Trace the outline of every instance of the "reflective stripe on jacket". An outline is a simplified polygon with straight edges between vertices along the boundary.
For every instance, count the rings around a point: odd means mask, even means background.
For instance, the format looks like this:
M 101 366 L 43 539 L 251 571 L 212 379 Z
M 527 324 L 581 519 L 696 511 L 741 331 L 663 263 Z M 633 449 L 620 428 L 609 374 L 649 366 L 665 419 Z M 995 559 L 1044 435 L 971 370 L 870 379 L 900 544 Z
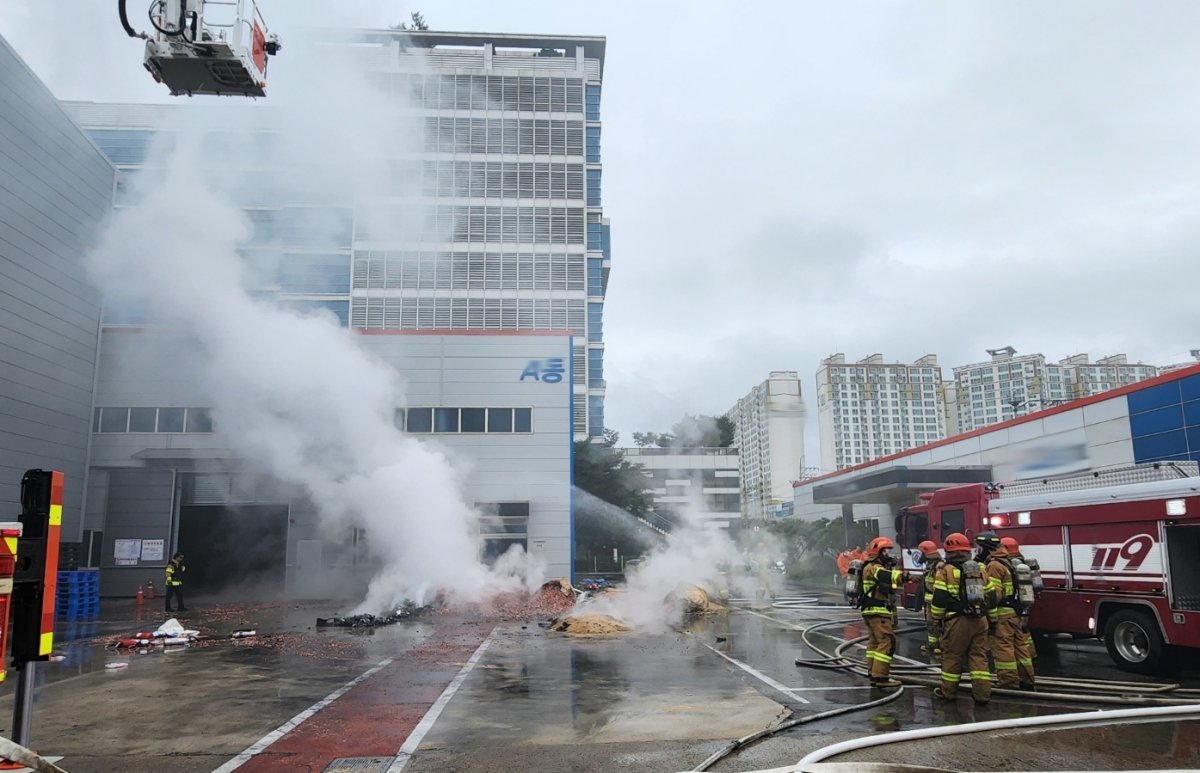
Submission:
M 898 569 L 888 569 L 876 561 L 871 561 L 863 569 L 863 586 L 864 600 L 862 604 L 862 611 L 864 615 L 891 615 L 894 608 L 894 593 L 900 587 L 903 577 L 903 572 Z
M 935 589 L 935 576 L 946 563 L 940 559 L 935 559 L 931 562 L 926 564 L 925 571 L 923 578 L 924 597 L 924 601 L 927 606 L 931 605 Z
M 181 575 L 185 571 L 185 567 L 181 564 L 177 566 L 175 563 L 168 563 L 165 572 L 167 586 L 182 586 L 183 583 Z
M 1015 599 L 1015 588 L 1012 569 L 1007 557 L 1007 553 L 1003 551 L 998 551 L 989 558 L 983 573 L 986 581 L 985 592 L 989 597 L 989 603 L 987 613 L 989 620 L 993 621 L 1017 614 L 1012 604 Z
M 934 574 L 933 583 L 934 588 L 930 606 L 931 617 L 936 620 L 950 619 L 962 613 L 962 600 L 960 596 L 961 570 L 959 566 L 946 561 Z

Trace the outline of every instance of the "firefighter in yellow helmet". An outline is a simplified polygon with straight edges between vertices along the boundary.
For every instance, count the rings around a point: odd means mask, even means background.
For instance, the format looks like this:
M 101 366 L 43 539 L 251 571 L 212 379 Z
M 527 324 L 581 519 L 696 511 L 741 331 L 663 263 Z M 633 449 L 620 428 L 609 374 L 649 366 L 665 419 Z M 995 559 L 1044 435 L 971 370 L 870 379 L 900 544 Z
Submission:
M 987 592 L 994 595 L 996 603 L 988 609 L 990 647 L 996 671 L 998 686 L 1009 689 L 1018 689 L 1020 684 L 1017 669 L 1016 640 L 1025 636 L 1021 629 L 1013 567 L 1007 552 L 996 533 L 988 531 L 977 534 L 974 540 L 979 547 L 979 562 L 983 564 Z
M 952 533 L 944 542 L 946 561 L 934 575 L 934 589 L 930 613 L 939 633 L 942 652 L 941 683 L 934 691 L 935 696 L 953 701 L 965 667 L 971 677 L 972 693 L 976 704 L 986 704 L 991 698 L 991 675 L 987 663 L 988 642 L 987 601 L 981 567 L 971 559 L 971 545 L 964 534 Z
M 928 540 L 919 543 L 918 548 L 922 555 L 924 568 L 923 585 L 924 612 L 927 628 L 927 643 L 921 647 L 921 651 L 927 653 L 934 662 L 940 657 L 941 652 L 939 638 L 931 612 L 934 590 L 935 575 L 945 562 L 935 542 Z
M 895 545 L 887 537 L 878 537 L 871 541 L 865 553 L 866 562 L 862 568 L 862 588 L 861 609 L 868 632 L 868 639 L 866 656 L 868 671 L 872 686 L 880 688 L 901 686 L 899 682 L 888 677 L 895 647 L 894 623 L 895 595 L 908 575 L 900 569 L 895 568 L 896 560 L 889 552 Z
M 1030 607 L 1023 604 L 1019 610 L 1019 617 L 1021 634 L 1016 637 L 1014 645 L 1020 689 L 1025 690 L 1036 690 L 1036 680 L 1033 660 L 1035 651 L 1029 625 Z M 1000 539 L 1014 566 L 1018 563 L 1026 563 L 1017 540 L 1013 537 L 1006 536 Z

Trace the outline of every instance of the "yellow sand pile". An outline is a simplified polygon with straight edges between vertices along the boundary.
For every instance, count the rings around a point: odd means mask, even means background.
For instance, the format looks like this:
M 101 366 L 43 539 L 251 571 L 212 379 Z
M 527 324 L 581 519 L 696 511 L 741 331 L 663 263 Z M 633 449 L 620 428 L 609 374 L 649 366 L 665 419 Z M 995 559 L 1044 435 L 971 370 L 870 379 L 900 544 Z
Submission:
M 586 614 L 588 615 L 569 616 L 560 618 L 552 625 L 551 630 L 573 635 L 608 635 L 626 633 L 632 630 L 630 625 L 609 615 L 601 614 Z
M 715 614 L 726 611 L 726 607 L 713 600 L 704 589 L 697 586 L 687 586 L 677 589 L 676 595 L 686 615 L 700 615 Z

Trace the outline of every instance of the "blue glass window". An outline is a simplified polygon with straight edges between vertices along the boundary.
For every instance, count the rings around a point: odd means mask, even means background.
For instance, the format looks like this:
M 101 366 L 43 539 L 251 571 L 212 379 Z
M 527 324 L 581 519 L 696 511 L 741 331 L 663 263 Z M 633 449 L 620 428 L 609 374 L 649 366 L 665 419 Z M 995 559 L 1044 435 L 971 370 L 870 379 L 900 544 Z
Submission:
M 604 431 L 604 396 L 592 395 L 588 397 L 589 436 L 602 436 Z
M 588 349 L 588 384 L 589 388 L 604 388 L 606 385 L 604 379 L 604 349 Z
M 586 202 L 588 206 L 593 206 L 597 207 L 601 206 L 601 170 L 594 169 L 590 169 L 586 171 L 587 181 L 587 185 Z
M 455 408 L 436 408 L 434 411 L 434 431 L 443 433 L 448 432 L 457 432 L 459 427 L 459 410 Z
M 154 132 L 139 130 L 120 130 L 96 129 L 87 131 L 88 136 L 113 164 L 143 164 L 150 144 L 154 136 Z
M 432 420 L 432 408 L 409 408 L 407 411 L 406 431 L 410 433 L 420 433 L 431 432 L 433 427 Z
M 605 227 L 600 222 L 589 222 L 587 225 L 587 248 L 590 250 L 603 250 L 605 242 Z
M 596 258 L 589 258 L 587 261 L 587 292 L 589 296 L 596 297 L 600 297 L 604 296 L 602 259 Z
M 587 316 L 588 342 L 603 342 L 603 303 L 588 303 Z
M 611 250 L 610 227 L 608 224 L 601 224 L 600 229 L 600 247 L 606 259 L 611 259 Z
M 586 127 L 586 150 L 585 154 L 587 163 L 601 163 L 601 151 L 600 147 L 601 131 L 601 127 Z
M 528 408 L 516 408 L 514 411 L 514 432 L 523 433 L 527 433 L 532 432 L 532 409 Z
M 589 84 L 586 87 L 585 97 L 586 109 L 586 119 L 590 121 L 600 121 L 601 86 Z
M 309 313 L 319 310 L 325 310 L 333 313 L 338 319 L 342 327 L 348 327 L 349 315 L 349 300 L 341 300 L 317 301 L 311 300 L 282 301 L 281 305 L 296 311 L 302 314 Z
M 289 254 L 284 256 L 277 273 L 277 281 L 281 290 L 291 293 L 348 295 L 350 291 L 351 275 L 351 260 L 348 255 L 328 254 Z

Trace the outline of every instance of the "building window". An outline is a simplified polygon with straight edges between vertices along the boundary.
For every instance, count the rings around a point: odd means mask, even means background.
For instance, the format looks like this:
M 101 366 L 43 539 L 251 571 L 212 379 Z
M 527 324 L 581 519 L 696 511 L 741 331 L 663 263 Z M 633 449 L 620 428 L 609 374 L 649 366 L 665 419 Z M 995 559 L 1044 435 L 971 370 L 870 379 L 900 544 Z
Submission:
M 434 431 L 438 433 L 455 433 L 459 431 L 459 409 L 451 408 L 434 408 Z
M 461 432 L 468 433 L 481 433 L 486 431 L 486 409 L 480 408 L 461 408 L 460 420 Z
M 586 205 L 593 207 L 601 207 L 601 170 L 595 169 L 589 169 L 586 174 L 587 180 L 587 194 Z
M 584 160 L 588 163 L 601 163 L 601 151 L 600 147 L 601 131 L 600 127 L 587 127 L 585 137 L 586 151 Z
M 107 407 L 102 409 L 100 420 L 100 432 L 105 433 L 122 433 L 126 432 L 128 427 L 129 408 L 115 408 Z
M 600 121 L 601 89 L 601 85 L 588 84 L 585 88 L 585 100 L 586 114 L 585 116 L 588 121 Z
M 157 409 L 153 408 L 130 408 L 129 432 L 146 433 L 153 433 L 156 431 L 157 419 Z
M 158 432 L 176 433 L 184 431 L 184 408 L 163 408 L 158 410 Z
M 588 341 L 598 343 L 603 341 L 603 303 L 587 303 L 587 310 Z
M 528 433 L 532 431 L 532 409 L 528 408 L 408 408 L 403 423 L 408 433 L 413 434 L 435 433 L 446 434 L 479 433 L 496 434 Z M 403 422 L 397 420 L 397 427 Z

